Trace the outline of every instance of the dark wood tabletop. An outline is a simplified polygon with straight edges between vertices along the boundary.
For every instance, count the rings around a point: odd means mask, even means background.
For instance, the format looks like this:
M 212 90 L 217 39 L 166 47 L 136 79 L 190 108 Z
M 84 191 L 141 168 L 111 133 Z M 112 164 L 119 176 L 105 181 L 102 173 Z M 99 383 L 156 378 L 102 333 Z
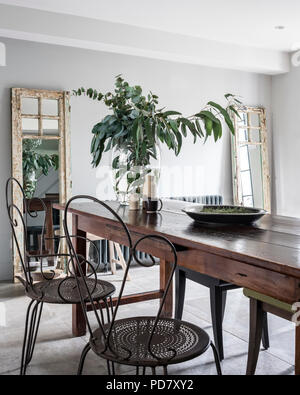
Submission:
M 210 225 L 198 224 L 181 211 L 184 207 L 192 205 L 191 203 L 165 200 L 163 211 L 156 214 L 147 214 L 142 211 L 130 211 L 128 207 L 121 206 L 116 202 L 107 202 L 122 218 L 132 232 L 138 231 L 140 235 L 152 233 L 166 236 L 175 244 L 191 249 L 195 249 L 247 263 L 300 279 L 300 219 L 279 216 L 267 215 L 251 226 L 235 225 Z M 70 210 L 75 214 L 82 214 L 95 220 L 115 223 L 113 216 L 106 210 L 93 203 L 74 203 Z M 53 205 L 58 208 L 63 209 L 60 205 Z

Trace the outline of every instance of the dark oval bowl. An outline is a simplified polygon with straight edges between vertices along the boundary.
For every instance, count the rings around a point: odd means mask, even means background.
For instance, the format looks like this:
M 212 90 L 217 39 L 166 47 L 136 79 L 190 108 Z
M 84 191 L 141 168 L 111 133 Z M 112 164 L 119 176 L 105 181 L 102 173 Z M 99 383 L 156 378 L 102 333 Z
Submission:
M 266 211 L 262 209 L 257 209 L 255 208 L 225 205 L 220 206 L 204 205 L 193 205 L 195 206 L 190 206 L 182 210 L 184 212 L 197 222 L 206 223 L 236 224 L 252 224 L 266 214 Z M 223 213 L 217 212 L 219 208 L 228 209 L 240 209 L 241 212 L 231 213 Z M 208 212 L 203 212 L 203 208 L 208 208 L 217 210 L 216 212 L 206 213 Z M 247 212 L 243 211 L 247 210 Z

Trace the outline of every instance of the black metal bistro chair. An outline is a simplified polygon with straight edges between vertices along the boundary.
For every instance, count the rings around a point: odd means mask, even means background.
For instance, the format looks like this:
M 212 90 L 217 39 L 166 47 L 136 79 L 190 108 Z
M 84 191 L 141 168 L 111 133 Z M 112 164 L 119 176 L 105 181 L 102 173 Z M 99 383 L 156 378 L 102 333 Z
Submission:
M 95 198 L 87 196 L 77 196 L 70 199 L 65 208 L 64 228 L 70 250 L 71 261 L 73 266 L 72 271 L 76 274 L 75 278 L 77 282 L 81 301 L 90 334 L 90 339 L 83 351 L 77 374 L 82 374 L 85 358 L 90 350 L 100 357 L 106 360 L 109 374 L 115 374 L 115 363 L 136 366 L 136 373 L 139 374 L 139 367 L 145 375 L 146 368 L 152 368 L 152 374 L 156 374 L 156 368 L 161 367 L 166 375 L 168 365 L 180 363 L 198 357 L 211 347 L 213 351 L 218 374 L 222 374 L 217 350 L 206 332 L 193 324 L 179 320 L 163 317 L 162 312 L 166 297 L 170 287 L 177 264 L 177 255 L 174 245 L 165 237 L 158 235 L 148 235 L 141 238 L 133 244 L 128 228 L 119 215 L 107 204 Z M 87 199 L 107 210 L 112 219 L 119 223 L 118 234 L 123 234 L 124 244 L 129 246 L 130 252 L 119 295 L 114 308 L 111 303 L 112 318 L 109 323 L 102 325 L 100 306 L 96 306 L 90 293 L 89 287 L 81 267 L 80 257 L 76 253 L 68 228 L 67 217 L 70 205 L 79 199 Z M 168 254 L 168 260 L 174 264 L 165 290 L 160 307 L 156 316 L 141 316 L 117 320 L 117 315 L 124 289 L 128 272 L 134 257 L 138 264 L 147 267 L 155 265 L 153 256 L 150 263 L 142 262 L 139 258 L 137 253 L 143 242 L 150 243 L 155 243 L 155 247 Z M 91 319 L 87 314 L 86 305 L 87 301 L 91 303 L 98 327 L 92 330 Z M 85 286 L 84 290 L 79 286 L 82 282 Z
M 39 254 L 34 256 L 27 251 L 27 229 L 28 217 L 37 218 L 39 213 L 31 210 L 31 200 L 26 199 L 22 186 L 15 178 L 9 178 L 6 185 L 6 202 L 9 220 L 12 230 L 13 236 L 20 260 L 22 273 L 17 277 L 24 286 L 26 294 L 31 300 L 27 310 L 21 362 L 20 374 L 25 375 L 29 363 L 31 362 L 37 337 L 44 303 L 59 304 L 77 304 L 81 302 L 80 296 L 85 292 L 86 286 L 89 291 L 89 297 L 94 303 L 103 300 L 107 303 L 107 299 L 115 292 L 115 288 L 112 284 L 97 279 L 96 268 L 92 265 L 83 256 L 77 256 L 80 262 L 90 266 L 91 274 L 78 281 L 77 277 L 69 269 L 70 257 L 66 254 L 49 254 L 43 250 L 43 242 L 45 231 L 45 220 L 43 224 Z M 52 260 L 59 257 L 65 258 L 67 263 L 66 268 L 66 275 L 62 278 L 55 278 L 55 272 L 52 270 L 45 271 L 43 266 L 47 260 Z M 23 201 L 23 206 L 21 209 L 11 202 L 14 182 L 21 193 Z M 32 276 L 32 259 L 39 264 L 42 281 L 34 282 Z M 21 243 L 17 233 L 20 228 L 22 233 Z M 73 236 L 69 236 L 69 239 L 75 240 Z M 76 238 L 85 239 L 84 237 L 76 236 Z M 45 210 L 43 219 L 45 219 L 46 212 Z

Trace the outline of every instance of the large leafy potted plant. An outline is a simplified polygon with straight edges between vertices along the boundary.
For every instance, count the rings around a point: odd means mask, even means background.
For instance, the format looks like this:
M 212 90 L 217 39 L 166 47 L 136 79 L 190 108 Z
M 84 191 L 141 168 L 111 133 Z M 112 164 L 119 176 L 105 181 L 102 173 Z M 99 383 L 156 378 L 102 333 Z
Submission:
M 93 167 L 97 167 L 100 163 L 104 152 L 113 151 L 112 166 L 114 173 L 114 186 L 118 199 L 121 203 L 126 204 L 130 193 L 141 193 L 141 185 L 143 184 L 145 175 L 153 171 L 152 161 L 158 160 L 159 151 L 158 143 L 164 144 L 178 156 L 185 138 L 190 132 L 194 139 L 194 143 L 199 139 L 206 139 L 212 135 L 216 142 L 222 135 L 222 120 L 226 123 L 232 133 L 234 133 L 234 128 L 230 115 L 231 111 L 237 113 L 233 105 L 241 103 L 233 94 L 224 95 L 227 102 L 226 108 L 210 100 L 200 112 L 185 118 L 180 112 L 158 107 L 158 96 L 150 92 L 144 97 L 141 86 L 131 86 L 119 74 L 116 78 L 114 92 L 101 93 L 92 88 L 80 88 L 72 92 L 77 96 L 85 95 L 93 100 L 97 100 L 103 102 L 111 112 L 92 128 L 92 135 L 91 150 Z

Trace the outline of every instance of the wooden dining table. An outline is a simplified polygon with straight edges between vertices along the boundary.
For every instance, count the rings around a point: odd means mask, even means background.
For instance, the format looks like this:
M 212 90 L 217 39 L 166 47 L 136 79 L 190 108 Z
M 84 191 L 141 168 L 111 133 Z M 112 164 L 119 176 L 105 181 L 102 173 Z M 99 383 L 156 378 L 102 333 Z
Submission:
M 134 241 L 145 235 L 153 234 L 165 236 L 175 245 L 178 256 L 178 265 L 264 294 L 290 304 L 300 301 L 300 219 L 267 214 L 253 225 L 207 225 L 194 222 L 181 210 L 192 203 L 165 200 L 161 212 L 153 214 L 148 214 L 142 211 L 131 211 L 127 206 L 121 206 L 116 202 L 110 201 L 106 203 L 115 210 L 127 225 Z M 84 202 L 71 205 L 73 235 L 84 236 L 88 233 L 122 244 L 127 244 L 126 237 L 120 225 L 107 210 L 92 202 Z M 122 304 L 133 303 L 162 298 L 162 294 L 167 282 L 172 266 L 172 256 L 168 248 L 159 241 L 151 239 L 141 245 L 143 251 L 160 259 L 160 289 L 136 294 L 125 295 L 122 299 Z M 73 305 L 72 322 L 73 336 L 83 336 L 86 331 L 86 325 L 83 313 L 80 305 Z M 300 375 L 300 326 L 295 326 L 295 373 Z M 173 292 L 170 288 L 163 311 L 164 316 L 172 316 L 173 310 Z M 86 254 L 86 245 L 82 239 L 77 239 L 76 244 L 77 253 Z M 56 204 L 55 208 L 63 210 L 64 206 Z M 89 311 L 92 307 L 87 305 Z

